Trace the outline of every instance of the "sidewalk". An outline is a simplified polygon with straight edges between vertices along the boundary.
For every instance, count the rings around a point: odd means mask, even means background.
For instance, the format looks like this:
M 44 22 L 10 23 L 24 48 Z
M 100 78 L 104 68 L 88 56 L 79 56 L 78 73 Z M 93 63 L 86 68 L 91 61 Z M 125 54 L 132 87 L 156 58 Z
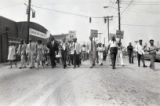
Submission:
M 9 65 L 9 62 L 4 62 L 6 63 L 0 63 L 0 68 L 5 66 Z

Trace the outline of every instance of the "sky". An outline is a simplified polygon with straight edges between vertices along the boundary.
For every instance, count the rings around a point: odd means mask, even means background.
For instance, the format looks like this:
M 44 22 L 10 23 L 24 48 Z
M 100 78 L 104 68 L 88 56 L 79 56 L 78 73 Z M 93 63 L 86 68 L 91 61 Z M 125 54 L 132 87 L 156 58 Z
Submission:
M 118 28 L 118 17 L 116 0 L 32 0 L 32 9 L 36 11 L 36 18 L 31 18 L 31 21 L 36 22 L 40 24 L 49 30 L 53 35 L 56 34 L 68 33 L 71 30 L 75 30 L 79 42 L 85 42 L 89 41 L 90 31 L 92 29 L 96 29 L 100 33 L 98 40 L 99 42 L 103 42 L 108 40 L 107 36 L 107 24 L 105 24 L 103 18 L 97 18 L 95 17 L 113 16 L 113 20 L 110 21 L 110 33 L 115 33 Z M 151 38 L 155 39 L 156 44 L 160 39 L 159 33 L 160 33 L 160 0 L 120 0 L 121 2 L 120 6 L 121 12 L 121 28 L 124 32 L 124 38 L 122 41 L 125 46 L 130 42 L 133 42 L 137 40 L 142 39 L 146 42 Z M 26 4 L 29 2 L 26 0 L 0 0 L 0 15 L 6 17 L 15 21 L 27 21 L 26 8 Z M 89 17 L 92 17 L 92 21 L 93 22 L 89 23 Z M 104 6 L 108 6 L 108 8 L 103 8 Z

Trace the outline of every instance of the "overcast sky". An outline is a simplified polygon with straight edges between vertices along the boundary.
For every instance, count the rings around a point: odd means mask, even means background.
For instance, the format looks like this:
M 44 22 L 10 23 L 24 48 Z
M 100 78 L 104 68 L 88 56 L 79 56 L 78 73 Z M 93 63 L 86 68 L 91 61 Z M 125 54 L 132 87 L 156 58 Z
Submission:
M 102 41 L 104 37 L 107 37 L 107 24 L 104 24 L 104 20 L 101 18 L 92 18 L 92 23 L 89 23 L 89 19 L 88 16 L 95 17 L 101 17 L 109 15 L 113 15 L 114 16 L 112 21 L 110 21 L 110 31 L 111 33 L 115 33 L 118 28 L 117 8 L 117 4 L 115 4 L 115 0 L 32 0 L 32 7 L 36 12 L 36 18 L 32 18 L 31 21 L 36 22 L 47 28 L 52 34 L 55 34 L 68 33 L 69 30 L 76 30 L 78 39 L 80 42 L 89 40 L 90 30 L 91 29 L 95 29 L 99 30 L 100 33 L 102 33 L 101 38 Z M 123 39 L 124 44 L 128 44 L 128 42 L 132 42 L 139 39 L 143 39 L 146 43 L 150 38 L 154 38 L 156 41 L 160 40 L 160 1 L 158 0 L 121 0 L 121 14 L 122 12 L 121 18 L 122 28 L 120 29 L 124 30 L 124 41 Z M 26 21 L 27 19 L 26 10 L 26 6 L 23 4 L 29 2 L 26 0 L 0 0 L 0 15 L 16 21 Z M 109 8 L 105 9 L 104 10 L 103 6 L 110 6 Z M 74 14 L 69 14 L 72 13 Z M 77 15 L 72 15 L 75 14 Z M 78 16 L 81 15 L 83 16 Z

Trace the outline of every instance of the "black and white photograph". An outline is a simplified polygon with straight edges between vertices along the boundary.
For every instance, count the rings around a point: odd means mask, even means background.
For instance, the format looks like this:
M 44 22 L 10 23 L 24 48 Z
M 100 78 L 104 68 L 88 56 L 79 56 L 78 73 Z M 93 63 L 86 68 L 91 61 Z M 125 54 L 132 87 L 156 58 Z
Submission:
M 0 106 L 160 106 L 160 0 L 0 0 Z

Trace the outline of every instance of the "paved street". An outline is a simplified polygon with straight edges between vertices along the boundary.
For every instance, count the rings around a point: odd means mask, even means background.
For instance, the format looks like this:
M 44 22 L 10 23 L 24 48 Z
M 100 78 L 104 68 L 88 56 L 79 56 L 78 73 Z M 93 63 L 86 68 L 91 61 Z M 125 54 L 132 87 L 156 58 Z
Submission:
M 92 69 L 88 68 L 89 66 L 89 61 L 83 63 L 82 67 L 75 69 L 71 68 L 64 69 L 59 66 L 54 69 L 49 68 L 41 69 L 37 70 L 37 69 L 32 70 L 28 69 L 22 69 L 22 70 L 15 68 L 9 70 L 9 66 L 1 66 L 0 71 L 0 106 L 160 106 L 160 64 L 158 63 L 155 65 L 159 68 L 155 71 L 153 71 L 148 68 L 137 67 L 137 64 L 129 65 L 128 64 L 124 67 L 118 66 L 116 70 L 112 70 L 110 65 L 109 67 L 107 62 L 103 67 L 97 66 Z

